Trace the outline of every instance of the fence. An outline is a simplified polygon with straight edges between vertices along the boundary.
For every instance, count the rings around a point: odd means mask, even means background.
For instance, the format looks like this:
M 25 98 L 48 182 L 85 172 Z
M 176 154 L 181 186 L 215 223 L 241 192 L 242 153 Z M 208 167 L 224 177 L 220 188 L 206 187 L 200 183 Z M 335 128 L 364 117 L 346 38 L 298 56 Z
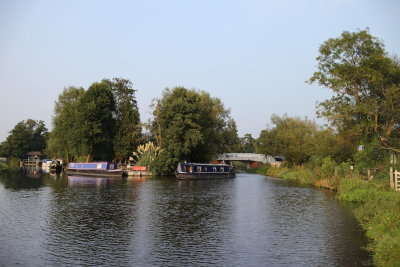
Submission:
M 390 170 L 390 184 L 391 188 L 397 191 L 400 191 L 400 171 L 395 170 L 394 172 L 392 168 Z

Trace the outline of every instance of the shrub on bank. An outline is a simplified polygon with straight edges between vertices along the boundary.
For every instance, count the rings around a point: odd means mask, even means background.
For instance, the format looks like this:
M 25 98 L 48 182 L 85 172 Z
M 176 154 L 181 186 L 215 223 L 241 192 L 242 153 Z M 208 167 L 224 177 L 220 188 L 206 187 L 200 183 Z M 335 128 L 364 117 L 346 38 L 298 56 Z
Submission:
M 247 172 L 251 173 L 264 175 L 266 174 L 269 167 L 270 166 L 266 164 L 262 164 L 261 166 L 254 168 L 247 169 Z
M 8 168 L 13 170 L 21 168 L 20 167 L 20 159 L 16 158 L 9 158 L 7 162 Z

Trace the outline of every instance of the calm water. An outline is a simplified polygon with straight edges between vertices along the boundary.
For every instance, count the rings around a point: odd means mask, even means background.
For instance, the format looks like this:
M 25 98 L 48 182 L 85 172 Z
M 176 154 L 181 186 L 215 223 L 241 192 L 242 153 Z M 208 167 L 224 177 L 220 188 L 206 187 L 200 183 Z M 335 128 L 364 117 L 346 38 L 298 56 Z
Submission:
M 178 181 L 174 178 L 118 179 L 63 177 L 52 177 L 48 174 L 42 175 L 30 174 L 29 176 L 5 174 L 0 176 L 0 266 L 197 266 L 362 266 L 371 261 L 371 256 L 361 248 L 366 245 L 364 236 L 346 203 L 335 200 L 333 192 L 300 187 L 281 180 L 258 175 L 240 174 L 234 179 L 207 181 Z

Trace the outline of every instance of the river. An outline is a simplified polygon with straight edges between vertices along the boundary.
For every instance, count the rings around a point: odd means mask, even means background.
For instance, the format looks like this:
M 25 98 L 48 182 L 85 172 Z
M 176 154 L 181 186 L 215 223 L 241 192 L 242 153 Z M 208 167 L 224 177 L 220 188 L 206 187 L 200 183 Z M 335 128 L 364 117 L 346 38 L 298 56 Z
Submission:
M 242 173 L 233 179 L 191 181 L 179 181 L 174 178 L 129 179 L 125 178 L 109 179 L 103 178 L 53 177 L 49 174 L 40 175 L 0 174 L 0 266 L 356 266 L 369 265 L 372 256 L 362 248 L 367 245 L 365 236 L 354 217 L 349 204 L 336 200 L 333 191 L 304 187 L 282 180 L 259 175 Z

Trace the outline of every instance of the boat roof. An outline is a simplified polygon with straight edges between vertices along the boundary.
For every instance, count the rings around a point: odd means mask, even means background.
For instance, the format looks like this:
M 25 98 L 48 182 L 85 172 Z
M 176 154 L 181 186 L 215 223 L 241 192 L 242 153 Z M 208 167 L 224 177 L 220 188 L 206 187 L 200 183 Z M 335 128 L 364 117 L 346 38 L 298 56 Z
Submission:
M 203 165 L 210 166 L 220 165 L 223 166 L 228 166 L 228 164 L 224 163 L 218 163 L 214 164 L 210 163 L 190 163 L 192 162 L 188 163 L 190 162 L 184 163 L 186 162 L 180 162 L 180 164 L 191 165 L 201 165 L 205 166 Z

